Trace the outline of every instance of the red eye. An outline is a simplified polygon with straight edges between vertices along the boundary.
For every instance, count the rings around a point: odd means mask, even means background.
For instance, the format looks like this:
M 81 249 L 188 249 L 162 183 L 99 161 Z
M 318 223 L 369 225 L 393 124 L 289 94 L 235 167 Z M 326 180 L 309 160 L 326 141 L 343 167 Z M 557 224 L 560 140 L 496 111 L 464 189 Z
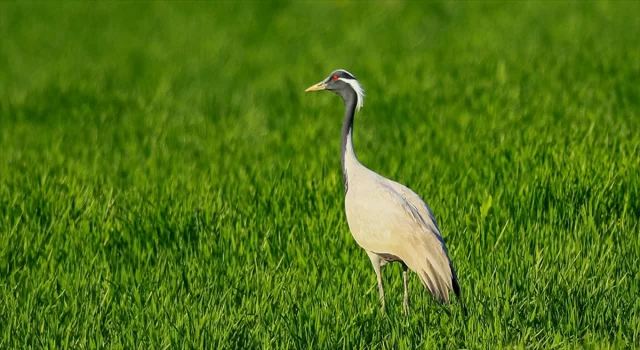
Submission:
M 333 75 L 333 80 L 336 81 L 339 79 L 338 75 Z

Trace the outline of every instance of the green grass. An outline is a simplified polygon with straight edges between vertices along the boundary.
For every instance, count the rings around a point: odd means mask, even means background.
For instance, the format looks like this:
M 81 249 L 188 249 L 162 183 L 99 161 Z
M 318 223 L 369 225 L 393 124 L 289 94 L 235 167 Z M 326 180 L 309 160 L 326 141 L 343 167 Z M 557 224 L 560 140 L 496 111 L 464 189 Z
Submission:
M 345 348 L 617 348 L 640 347 L 640 27 L 638 2 L 472 2 L 452 3 L 378 2 L 373 6 L 351 1 L 276 3 L 6 3 L 0 5 L 0 348 Z M 305 94 L 303 89 L 343 67 L 358 76 L 367 93 L 364 110 L 356 116 L 355 146 L 362 163 L 382 174 L 406 184 L 424 197 L 436 214 L 459 274 L 469 317 L 463 317 L 458 301 L 445 308 L 433 303 L 415 275 L 410 276 L 412 314 L 403 316 L 401 266 L 384 267 L 388 315 L 379 314 L 375 276 L 368 259 L 349 234 L 344 214 L 339 155 L 342 102 L 330 93 Z

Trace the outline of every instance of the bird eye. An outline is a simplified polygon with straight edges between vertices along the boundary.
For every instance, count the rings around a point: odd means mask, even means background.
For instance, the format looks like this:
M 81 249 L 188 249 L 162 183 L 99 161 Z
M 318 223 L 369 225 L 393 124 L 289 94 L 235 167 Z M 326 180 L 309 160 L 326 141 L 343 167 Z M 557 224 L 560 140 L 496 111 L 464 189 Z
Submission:
M 333 75 L 333 80 L 336 81 L 339 79 L 338 75 Z

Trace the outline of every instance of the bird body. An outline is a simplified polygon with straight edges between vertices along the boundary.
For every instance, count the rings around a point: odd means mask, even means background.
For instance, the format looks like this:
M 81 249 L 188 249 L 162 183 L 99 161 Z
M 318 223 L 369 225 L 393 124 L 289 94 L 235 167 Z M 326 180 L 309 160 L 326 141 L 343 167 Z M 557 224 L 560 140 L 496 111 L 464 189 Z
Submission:
M 449 302 L 449 292 L 452 290 L 459 295 L 458 281 L 445 244 L 434 216 L 427 204 L 414 192 L 406 186 L 377 174 L 360 163 L 354 151 L 352 132 L 355 111 L 362 107 L 364 95 L 361 87 L 353 75 L 343 70 L 336 70 L 325 80 L 311 87 L 306 91 L 329 90 L 342 96 L 345 104 L 345 116 L 342 129 L 341 150 L 342 167 L 345 190 L 345 208 L 348 225 L 354 239 L 367 253 L 376 273 L 382 307 L 384 312 L 384 292 L 382 280 L 381 267 L 390 262 L 398 261 L 402 263 L 405 292 L 403 304 L 404 310 L 408 311 L 407 267 L 418 274 L 423 284 L 435 299 L 441 302 Z
M 379 176 L 369 176 L 367 180 L 351 185 L 345 199 L 345 207 L 348 224 L 351 232 L 357 243 L 370 254 L 377 256 L 382 266 L 389 262 L 401 261 L 418 274 L 425 285 L 436 299 L 443 302 L 449 302 L 449 290 L 453 289 L 453 275 L 446 248 L 433 217 L 429 215 L 429 209 L 425 204 L 410 200 L 406 194 L 420 198 L 409 189 L 398 183 Z

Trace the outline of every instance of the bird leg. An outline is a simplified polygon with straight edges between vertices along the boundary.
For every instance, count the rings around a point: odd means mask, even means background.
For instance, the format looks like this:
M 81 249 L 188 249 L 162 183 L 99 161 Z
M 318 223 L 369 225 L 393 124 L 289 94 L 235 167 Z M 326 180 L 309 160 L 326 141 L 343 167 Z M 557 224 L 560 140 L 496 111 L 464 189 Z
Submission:
M 384 314 L 386 311 L 385 304 L 384 291 L 383 287 L 382 276 L 380 267 L 378 267 L 376 272 L 377 274 L 377 280 L 379 291 L 379 295 L 381 306 L 381 312 Z
M 406 264 L 402 263 L 403 278 L 404 290 L 403 309 L 406 315 L 407 314 L 409 313 L 409 297 L 408 288 L 407 269 L 408 269 Z
M 374 270 L 376 274 L 378 287 L 379 291 L 379 297 L 381 305 L 381 311 L 383 314 L 386 312 L 384 296 L 384 292 L 383 285 L 381 269 L 380 258 L 376 254 L 367 252 L 372 263 Z

